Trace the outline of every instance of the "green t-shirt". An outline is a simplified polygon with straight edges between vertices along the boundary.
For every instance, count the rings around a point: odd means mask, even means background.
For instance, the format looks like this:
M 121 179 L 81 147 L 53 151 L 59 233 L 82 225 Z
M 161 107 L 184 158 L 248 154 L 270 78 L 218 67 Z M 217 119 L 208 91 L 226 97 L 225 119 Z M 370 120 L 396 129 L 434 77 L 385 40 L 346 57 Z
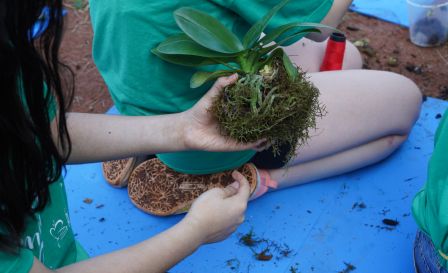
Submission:
M 0 251 L 0 272 L 7 273 L 25 273 L 30 271 L 35 257 L 50 269 L 56 269 L 69 264 L 88 258 L 87 253 L 79 246 L 75 240 L 70 221 L 68 211 L 67 200 L 63 180 L 61 177 L 58 181 L 50 185 L 50 195 L 51 199 L 43 211 L 36 213 L 33 218 L 28 218 L 26 222 L 26 229 L 22 237 L 22 247 L 18 255 L 8 254 Z
M 435 148 L 429 163 L 428 170 L 428 179 L 423 189 L 418 193 L 414 199 L 412 209 L 413 214 L 416 221 L 421 230 L 427 234 L 431 238 L 436 249 L 442 252 L 446 257 L 448 254 L 448 109 L 444 115 L 435 136 Z M 441 264 L 447 269 L 448 261 L 440 256 Z
M 26 227 L 21 239 L 21 248 L 18 255 L 0 252 L 0 272 L 5 273 L 26 273 L 30 271 L 35 257 L 50 269 L 56 269 L 88 258 L 87 254 L 81 246 L 75 241 L 69 217 L 67 199 L 64 184 L 61 176 L 57 181 L 49 186 L 49 193 L 50 199 L 46 206 L 42 211 L 37 213 L 32 217 L 27 218 L 25 225 Z M 53 119 L 56 112 L 55 102 L 51 99 L 50 104 L 50 118 Z
M 198 69 L 170 64 L 151 54 L 150 50 L 170 36 L 182 32 L 175 23 L 173 11 L 183 6 L 189 6 L 205 12 L 217 19 L 241 38 L 254 22 L 258 21 L 279 1 L 275 0 L 194 0 L 184 1 L 118 0 L 90 0 L 91 18 L 94 32 L 93 53 L 94 60 L 107 85 L 118 110 L 125 115 L 154 115 L 180 112 L 190 108 L 204 95 L 211 85 L 196 89 L 189 89 L 189 80 Z M 217 172 L 237 167 L 248 161 L 256 152 L 248 151 L 225 153 L 215 153 L 195 151 L 163 154 L 157 155 L 165 164 L 178 171 L 186 173 L 201 174 Z M 268 31 L 282 24 L 299 21 L 306 22 L 319 22 L 325 17 L 332 5 L 333 0 L 292 0 L 271 20 Z

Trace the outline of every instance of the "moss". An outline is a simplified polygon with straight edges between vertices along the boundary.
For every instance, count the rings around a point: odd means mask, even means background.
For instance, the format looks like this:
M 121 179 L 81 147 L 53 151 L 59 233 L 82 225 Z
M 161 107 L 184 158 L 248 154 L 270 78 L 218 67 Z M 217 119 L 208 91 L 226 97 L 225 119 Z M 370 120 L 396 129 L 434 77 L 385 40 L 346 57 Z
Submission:
M 254 246 L 260 242 L 260 241 L 253 237 L 255 236 L 252 229 L 249 232 L 240 238 L 240 242 L 249 247 Z
M 274 155 L 278 155 L 280 146 L 287 143 L 292 147 L 299 147 L 306 143 L 310 136 L 309 133 L 311 129 L 316 127 L 316 117 L 322 117 L 325 111 L 323 106 L 318 102 L 319 91 L 307 78 L 305 73 L 299 70 L 299 76 L 294 80 L 290 79 L 280 60 L 276 59 L 272 63 L 271 69 L 264 67 L 260 74 L 250 74 L 242 75 L 236 83 L 226 88 L 216 99 L 211 109 L 219 124 L 221 133 L 232 138 L 244 143 L 251 142 L 264 138 L 270 142 L 273 148 Z M 295 155 L 295 149 L 291 149 L 286 158 L 287 161 Z

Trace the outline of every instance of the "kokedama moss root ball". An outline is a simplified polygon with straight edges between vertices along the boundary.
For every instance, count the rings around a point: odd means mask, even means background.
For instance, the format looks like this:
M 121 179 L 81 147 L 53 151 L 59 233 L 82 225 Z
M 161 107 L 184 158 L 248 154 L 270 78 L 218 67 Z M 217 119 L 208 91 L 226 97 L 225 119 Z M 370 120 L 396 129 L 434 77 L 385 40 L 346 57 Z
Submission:
M 280 26 L 262 36 L 269 21 L 289 0 L 283 0 L 247 31 L 242 41 L 218 21 L 206 13 L 190 8 L 180 8 L 173 13 L 178 26 L 184 33 L 170 37 L 153 49 L 152 53 L 166 61 L 176 64 L 193 67 L 212 65 L 228 68 L 212 72 L 198 71 L 191 77 L 190 88 L 196 88 L 219 77 L 239 73 L 239 80 L 233 85 L 228 87 L 215 101 L 211 110 L 217 119 L 222 133 L 242 142 L 250 142 L 265 138 L 271 143 L 275 154 L 279 152 L 280 145 L 287 144 L 291 147 L 302 145 L 309 139 L 309 130 L 316 127 L 316 119 L 324 114 L 323 106 L 319 105 L 319 90 L 307 80 L 306 75 L 293 65 L 281 46 L 289 44 L 311 32 L 320 32 L 319 28 L 330 28 L 333 32 L 338 30 L 319 24 L 295 22 Z M 293 147 L 286 158 L 288 160 L 295 154 Z
M 293 81 L 289 78 L 280 60 L 275 59 L 271 66 L 267 66 L 258 74 L 248 74 L 240 78 L 234 85 L 227 87 L 221 95 L 217 97 L 211 110 L 217 119 L 222 133 L 242 142 L 251 142 L 265 137 L 272 145 L 275 154 L 281 145 L 288 144 L 292 147 L 296 147 L 305 143 L 309 137 L 309 128 L 315 128 L 317 117 L 321 117 L 324 111 L 318 100 L 319 90 L 306 79 L 305 73 L 299 72 L 297 77 Z M 292 148 L 286 158 L 289 159 L 295 154 Z

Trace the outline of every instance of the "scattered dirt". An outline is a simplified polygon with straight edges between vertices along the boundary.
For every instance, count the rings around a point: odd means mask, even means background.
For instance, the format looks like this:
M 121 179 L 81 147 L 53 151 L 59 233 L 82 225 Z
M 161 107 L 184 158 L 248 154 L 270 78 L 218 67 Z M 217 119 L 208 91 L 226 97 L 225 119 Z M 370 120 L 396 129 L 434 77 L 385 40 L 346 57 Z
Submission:
M 234 271 L 238 271 L 240 267 L 240 263 L 239 259 L 235 258 L 231 259 L 230 259 L 226 261 L 226 265 L 232 270 Z
M 256 259 L 260 261 L 270 261 L 273 257 L 273 256 L 270 252 L 269 248 L 267 248 L 265 249 L 256 255 Z
M 369 224 L 365 224 L 363 225 L 367 227 L 376 228 L 378 230 L 384 230 L 391 231 L 395 230 L 395 227 L 385 226 L 377 225 Z
M 399 225 L 399 222 L 396 220 L 388 219 L 384 219 L 382 220 L 383 224 L 385 224 L 386 225 L 395 227 L 395 226 Z
M 352 207 L 352 210 L 358 208 L 360 210 L 365 209 L 367 207 L 364 202 L 355 202 Z
M 359 49 L 363 52 L 366 68 L 393 71 L 404 75 L 414 80 L 426 95 L 444 99 L 448 99 L 448 44 L 435 48 L 420 48 L 410 43 L 408 30 L 399 26 L 350 12 L 345 17 L 340 29 L 347 32 L 348 38 L 354 42 L 361 40 L 367 41 L 368 45 Z M 62 60 L 72 68 L 76 75 L 76 90 L 74 100 L 71 111 L 99 113 L 105 112 L 113 104 L 103 80 L 99 74 L 92 60 L 91 48 L 92 44 L 92 33 L 88 5 L 81 4 L 81 0 L 67 1 L 68 14 L 66 18 L 66 30 L 61 50 Z
M 248 233 L 244 234 L 240 234 L 239 242 L 244 246 L 248 247 L 252 252 L 256 260 L 261 261 L 269 261 L 273 259 L 279 260 L 283 258 L 288 258 L 294 256 L 295 254 L 293 250 L 289 248 L 289 246 L 285 244 L 280 244 L 276 242 L 269 239 L 263 238 L 259 238 L 254 232 L 252 228 Z
M 289 270 L 290 272 L 291 273 L 299 273 L 299 272 L 297 267 L 291 266 Z
M 340 273 L 348 273 L 353 271 L 357 268 L 355 266 L 349 263 L 345 262 L 344 261 L 345 266 L 346 266 L 344 270 L 337 272 Z
M 408 182 L 413 180 L 418 177 L 411 177 L 406 179 L 403 181 Z
M 82 201 L 87 204 L 92 204 L 93 200 L 94 199 L 88 198 L 86 198 Z
M 262 241 L 263 240 L 257 239 L 254 237 L 255 235 L 252 228 L 251 230 L 250 230 L 250 231 L 242 236 L 239 241 L 244 245 L 250 247 L 254 246 Z

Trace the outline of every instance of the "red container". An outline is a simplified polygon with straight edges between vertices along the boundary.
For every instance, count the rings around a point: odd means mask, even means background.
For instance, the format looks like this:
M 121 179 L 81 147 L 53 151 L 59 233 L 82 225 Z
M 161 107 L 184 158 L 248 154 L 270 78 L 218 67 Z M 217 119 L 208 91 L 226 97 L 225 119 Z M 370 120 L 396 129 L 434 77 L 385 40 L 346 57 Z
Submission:
M 332 33 L 327 43 L 327 46 L 324 58 L 319 71 L 324 71 L 341 70 L 342 68 L 345 51 L 346 43 L 346 38 L 344 34 L 334 32 L 336 33 Z

